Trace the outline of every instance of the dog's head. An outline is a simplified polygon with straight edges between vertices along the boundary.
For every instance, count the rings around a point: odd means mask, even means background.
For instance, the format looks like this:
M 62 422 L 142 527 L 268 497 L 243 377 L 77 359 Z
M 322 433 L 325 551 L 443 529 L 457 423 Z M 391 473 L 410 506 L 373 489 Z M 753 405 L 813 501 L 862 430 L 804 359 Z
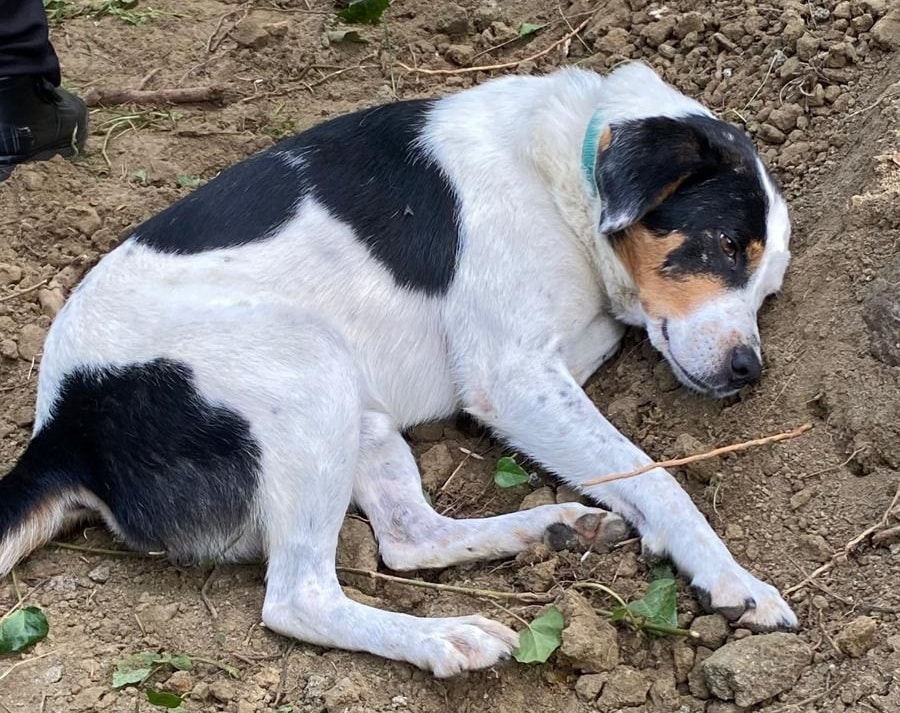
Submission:
M 780 288 L 789 259 L 788 244 L 790 228 L 786 204 L 745 133 L 707 114 L 689 112 L 680 116 L 655 116 L 611 122 L 599 136 L 594 173 L 601 201 L 600 238 L 609 241 L 636 288 L 640 317 L 654 346 L 665 356 L 680 381 L 688 387 L 721 398 L 760 378 L 762 361 L 756 315 L 765 298 Z

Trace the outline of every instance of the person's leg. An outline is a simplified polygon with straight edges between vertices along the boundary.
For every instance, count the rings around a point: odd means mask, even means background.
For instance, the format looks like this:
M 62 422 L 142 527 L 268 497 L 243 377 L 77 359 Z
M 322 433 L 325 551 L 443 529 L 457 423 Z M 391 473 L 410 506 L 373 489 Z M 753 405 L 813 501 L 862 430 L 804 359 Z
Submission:
M 82 149 L 87 133 L 87 109 L 80 99 L 60 88 L 60 69 L 56 54 L 49 40 L 47 17 L 41 0 L 0 0 L 0 180 L 5 179 L 16 164 L 28 161 L 48 159 L 55 155 L 72 156 Z

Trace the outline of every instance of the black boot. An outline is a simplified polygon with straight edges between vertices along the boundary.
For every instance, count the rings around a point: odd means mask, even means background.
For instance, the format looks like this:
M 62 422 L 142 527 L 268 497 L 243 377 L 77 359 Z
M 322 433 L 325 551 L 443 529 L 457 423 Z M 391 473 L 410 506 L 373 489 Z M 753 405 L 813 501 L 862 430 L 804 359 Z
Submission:
M 28 161 L 46 160 L 56 155 L 73 156 L 83 148 L 87 132 L 88 113 L 84 101 L 64 90 L 54 86 L 44 78 L 32 76 L 0 76 L 0 180 L 9 175 L 15 165 Z

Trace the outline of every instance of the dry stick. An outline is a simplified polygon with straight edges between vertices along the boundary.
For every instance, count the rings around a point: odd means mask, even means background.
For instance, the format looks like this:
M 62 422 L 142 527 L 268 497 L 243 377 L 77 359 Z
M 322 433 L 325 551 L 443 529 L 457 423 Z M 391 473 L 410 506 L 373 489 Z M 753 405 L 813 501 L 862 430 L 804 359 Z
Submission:
M 129 104 L 146 105 L 212 102 L 221 100 L 224 94 L 224 87 L 213 85 L 208 86 L 192 87 L 153 90 L 139 90 L 123 88 L 92 88 L 83 97 L 84 102 L 88 106 Z
M 208 593 L 208 589 L 217 570 L 217 566 L 214 565 L 201 588 L 200 595 L 201 599 L 214 620 L 218 618 L 218 611 L 209 598 Z
M 156 558 L 165 556 L 165 552 L 139 552 L 121 549 L 107 549 L 84 546 L 58 541 L 50 541 L 49 545 L 57 548 L 89 554 L 108 556 L 134 557 L 139 558 Z
M 36 284 L 4 296 L 0 297 L 0 303 L 2 303 L 16 298 L 23 295 L 31 292 L 47 284 L 49 280 L 45 279 Z
M 887 543 L 896 538 L 900 538 L 900 525 L 898 525 L 873 534 L 872 540 L 873 544 L 879 545 L 883 543 Z
M 429 69 L 412 67 L 400 62 L 396 63 L 409 72 L 432 75 L 452 75 L 484 71 L 488 71 L 515 67 L 525 62 L 533 61 L 547 54 L 574 37 L 587 26 L 591 18 L 589 17 L 581 23 L 573 30 L 540 52 L 525 58 L 509 62 L 492 65 L 485 65 L 452 70 L 444 69 Z
M 800 582 L 786 589 L 781 593 L 785 597 L 809 584 L 820 575 L 828 571 L 851 554 L 856 547 L 865 539 L 885 526 L 894 510 L 900 500 L 900 485 L 898 485 L 896 492 L 887 508 L 877 522 L 860 533 L 846 544 L 842 550 L 832 555 L 831 559 L 811 573 Z
M 547 603 L 553 601 L 554 597 L 550 595 L 530 592 L 524 592 L 520 593 L 467 587 L 456 585 L 450 585 L 435 583 L 389 575 L 374 571 L 347 567 L 336 567 L 337 571 L 346 574 L 354 574 L 410 586 L 432 589 L 440 591 L 451 592 L 486 598 L 510 600 L 516 600 L 526 603 Z
M 776 442 L 796 438 L 813 428 L 811 423 L 807 423 L 793 430 L 718 448 L 707 452 L 686 457 L 650 463 L 639 468 L 629 471 L 601 477 L 581 484 L 580 487 L 594 486 L 622 479 L 631 478 L 657 468 L 672 468 L 720 456 L 729 453 L 742 451 L 753 447 L 766 445 Z

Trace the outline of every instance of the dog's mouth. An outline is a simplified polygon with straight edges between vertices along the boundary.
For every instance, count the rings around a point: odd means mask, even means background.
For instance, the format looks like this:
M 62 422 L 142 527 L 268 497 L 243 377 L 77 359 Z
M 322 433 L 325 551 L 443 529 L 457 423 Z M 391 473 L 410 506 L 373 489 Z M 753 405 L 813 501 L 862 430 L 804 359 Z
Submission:
M 668 320 L 664 318 L 661 324 L 661 331 L 666 349 L 664 355 L 678 378 L 685 385 L 703 394 L 716 398 L 723 398 L 737 393 L 737 389 L 724 388 L 718 387 L 693 374 L 680 364 L 671 346 L 668 328 Z

